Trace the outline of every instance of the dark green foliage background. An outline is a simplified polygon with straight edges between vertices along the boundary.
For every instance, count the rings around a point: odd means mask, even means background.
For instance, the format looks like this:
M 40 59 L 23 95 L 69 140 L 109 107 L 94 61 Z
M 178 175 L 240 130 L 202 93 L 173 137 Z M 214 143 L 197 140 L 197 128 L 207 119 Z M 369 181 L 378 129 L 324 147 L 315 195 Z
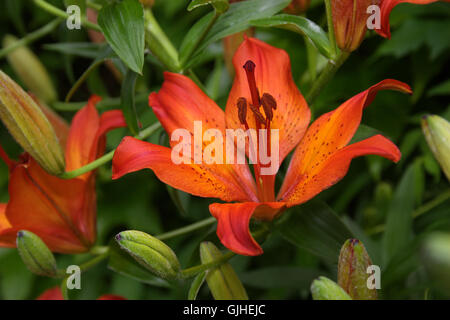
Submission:
M 393 33 L 391 41 L 370 32 L 360 48 L 352 55 L 325 89 L 311 108 L 315 117 L 338 106 L 347 99 L 386 78 L 398 79 L 411 85 L 415 95 L 408 96 L 393 92 L 382 92 L 365 112 L 362 123 L 379 131 L 394 141 L 402 149 L 403 159 L 396 165 L 378 157 L 364 157 L 354 160 L 348 174 L 339 184 L 319 195 L 318 199 L 327 203 L 345 223 L 351 234 L 364 242 L 375 264 L 379 264 L 383 271 L 381 297 L 388 299 L 448 298 L 425 271 L 421 254 L 422 239 L 435 230 L 450 230 L 450 200 L 411 220 L 414 211 L 449 189 L 449 184 L 432 155 L 423 137 L 420 126 L 420 116 L 430 113 L 438 114 L 450 121 L 450 78 L 450 5 L 440 3 L 427 6 L 401 5 L 393 11 L 391 18 Z M 165 186 L 149 170 L 131 174 L 117 181 L 110 181 L 110 165 L 99 169 L 97 188 L 98 202 L 98 244 L 105 245 L 117 233 L 126 229 L 136 229 L 153 234 L 169 231 L 210 216 L 207 207 L 212 200 L 186 196 L 187 214 L 181 214 L 171 200 Z M 310 283 L 316 276 L 324 275 L 336 280 L 337 255 L 326 254 L 317 243 L 337 241 L 337 249 L 341 243 L 322 230 L 309 227 L 306 221 L 298 221 L 298 235 L 304 235 L 301 247 L 294 246 L 295 239 L 286 240 L 282 231 L 274 233 L 264 245 L 265 255 L 253 258 L 238 256 L 231 261 L 252 299 L 310 299 Z M 105 262 L 82 275 L 82 290 L 71 292 L 71 297 L 79 299 L 94 299 L 105 293 L 115 293 L 131 299 L 186 299 L 189 281 L 170 288 L 147 285 L 108 270 Z M 51 50 L 46 45 L 61 42 L 89 41 L 85 29 L 70 32 L 62 23 L 55 31 L 30 46 L 46 66 L 58 91 L 60 101 L 93 60 Z M 48 288 L 59 285 L 58 281 L 32 275 L 21 262 L 16 250 L 0 248 L 0 299 L 33 299 Z M 34 6 L 30 0 L 5 0 L 0 2 L 0 38 L 9 33 L 21 37 L 49 22 L 53 17 Z M 211 9 L 201 8 L 187 13 L 188 0 L 156 1 L 154 15 L 177 48 L 190 27 Z M 256 36 L 273 45 L 287 50 L 291 58 L 293 74 L 301 91 L 305 94 L 309 86 L 304 74 L 308 71 L 304 41 L 298 34 L 275 29 L 256 29 Z M 194 69 L 219 105 L 224 106 L 232 82 L 224 66 L 221 43 L 217 42 L 205 50 L 205 62 Z M 142 75 L 135 88 L 143 99 L 138 99 L 137 111 L 145 126 L 154 121 L 154 115 L 147 105 L 146 95 L 161 87 L 163 67 L 147 56 Z M 213 228 L 207 228 L 190 235 L 172 239 L 167 243 L 175 250 L 184 268 L 199 263 L 198 244 L 206 238 L 219 244 Z M 85 101 L 91 93 L 114 97 L 120 97 L 120 86 L 103 65 L 90 75 L 87 81 L 74 95 L 72 101 Z M 306 16 L 326 28 L 322 1 L 314 1 Z M 1 124 L 0 141 L 9 154 L 17 157 L 21 151 Z M 0 161 L 0 202 L 8 202 L 8 173 L 5 165 Z M 58 256 L 58 265 L 63 266 L 85 261 L 87 256 Z M 118 130 L 108 135 L 108 148 L 114 148 L 127 131 Z M 20 83 L 5 59 L 0 59 L 0 68 Z M 292 210 L 291 214 L 307 217 L 311 208 L 307 205 Z M 199 298 L 211 299 L 207 286 L 203 286 Z M 387 223 L 385 231 L 373 233 L 374 228 Z M 62 0 L 47 1 L 63 9 Z M 74 112 L 59 112 L 69 120 Z M 153 142 L 159 142 L 159 133 L 152 137 Z

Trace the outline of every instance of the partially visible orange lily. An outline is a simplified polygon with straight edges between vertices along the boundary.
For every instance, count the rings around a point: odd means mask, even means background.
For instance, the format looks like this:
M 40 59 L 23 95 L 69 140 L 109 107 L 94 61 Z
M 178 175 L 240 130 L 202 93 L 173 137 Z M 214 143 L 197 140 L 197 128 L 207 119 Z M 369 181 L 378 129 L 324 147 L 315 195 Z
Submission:
M 49 289 L 44 292 L 38 297 L 37 296 L 36 300 L 64 300 L 64 298 L 60 287 L 54 287 L 50 289 Z M 98 300 L 127 300 L 127 299 L 121 296 L 112 294 L 105 294 L 96 299 Z
M 149 100 L 150 105 L 169 136 L 178 128 L 184 128 L 194 135 L 194 121 L 202 121 L 204 133 L 207 129 L 217 129 L 225 136 L 225 129 L 270 128 L 279 130 L 279 154 L 280 162 L 296 147 L 280 191 L 275 195 L 275 175 L 261 175 L 259 170 L 263 165 L 259 162 L 254 165 L 255 179 L 247 164 L 174 164 L 171 159 L 171 149 L 126 136 L 116 150 L 113 160 L 113 180 L 126 174 L 146 168 L 151 169 L 161 181 L 174 187 L 197 196 L 217 198 L 229 203 L 216 203 L 209 205 L 210 212 L 218 221 L 217 234 L 223 244 L 232 251 L 244 255 L 260 255 L 262 250 L 249 231 L 250 218 L 271 220 L 287 208 L 306 202 L 344 177 L 353 158 L 369 154 L 379 155 L 396 162 L 400 159 L 400 151 L 391 141 L 380 135 L 348 145 L 360 123 L 363 109 L 371 103 L 378 91 L 388 89 L 411 93 L 409 86 L 396 80 L 384 80 L 352 98 L 333 111 L 322 115 L 308 128 L 310 111 L 305 100 L 292 79 L 289 56 L 286 52 L 253 38 L 247 38 L 238 49 L 233 59 L 236 75 L 228 100 L 225 112 L 187 77 L 179 74 L 165 73 L 165 80 L 159 93 L 151 93 Z M 171 142 L 172 149 L 177 143 Z
M 401 3 L 424 4 L 428 4 L 439 1 L 439 0 L 381 0 L 380 8 L 381 10 L 381 29 L 374 29 L 378 34 L 386 38 L 391 38 L 389 19 L 391 12 L 395 6 Z M 450 0 L 440 0 L 445 2 L 450 2 Z
M 96 208 L 95 175 L 92 171 L 71 180 L 64 180 L 49 174 L 43 170 L 31 156 L 24 154 L 19 161 L 11 160 L 0 146 L 0 156 L 8 166 L 10 171 L 9 186 L 9 203 L 0 205 L 0 246 L 15 247 L 16 234 L 20 230 L 28 230 L 39 236 L 52 251 L 63 253 L 79 253 L 88 250 L 94 243 L 96 239 Z M 105 133 L 112 129 L 127 126 L 120 110 L 107 111 L 100 116 L 95 107 L 100 98 L 95 96 L 89 100 L 88 104 L 75 115 L 70 127 L 54 114 L 46 113 L 56 132 L 65 153 L 66 171 L 71 171 L 79 168 L 94 160 L 105 152 Z

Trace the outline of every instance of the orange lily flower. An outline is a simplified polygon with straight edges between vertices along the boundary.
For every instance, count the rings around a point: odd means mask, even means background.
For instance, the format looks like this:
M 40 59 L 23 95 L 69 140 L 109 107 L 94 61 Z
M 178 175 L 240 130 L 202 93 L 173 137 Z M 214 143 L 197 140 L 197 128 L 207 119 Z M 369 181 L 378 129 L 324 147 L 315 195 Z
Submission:
M 113 180 L 126 174 L 146 168 L 151 169 L 161 181 L 174 187 L 197 196 L 217 198 L 229 203 L 216 203 L 209 205 L 210 212 L 218 221 L 217 234 L 223 244 L 232 251 L 244 255 L 259 255 L 263 250 L 250 234 L 249 223 L 251 218 L 271 220 L 285 209 L 305 202 L 344 177 L 351 161 L 355 157 L 370 154 L 376 154 L 397 162 L 400 158 L 400 151 L 391 141 L 380 135 L 346 146 L 359 126 L 363 109 L 371 103 L 379 90 L 391 89 L 411 93 L 409 86 L 396 80 L 385 80 L 352 98 L 333 111 L 322 115 L 308 128 L 310 111 L 305 100 L 292 79 L 289 56 L 286 52 L 253 38 L 247 38 L 238 49 L 233 59 L 236 75 L 228 100 L 225 112 L 187 77 L 179 74 L 165 73 L 165 80 L 159 93 L 151 93 L 149 100 L 150 105 L 169 136 L 178 128 L 183 128 L 194 134 L 194 121 L 202 121 L 204 131 L 212 128 L 224 133 L 228 129 L 249 129 L 271 128 L 279 130 L 279 163 L 296 147 L 282 186 L 276 196 L 274 187 L 275 175 L 260 175 L 259 169 L 264 165 L 258 162 L 254 165 L 255 179 L 247 164 L 223 164 L 189 163 L 174 164 L 171 159 L 171 149 L 132 138 L 126 136 L 116 150 L 113 160 Z M 251 110 L 247 112 L 248 101 Z M 172 149 L 177 143 L 171 142 Z
M 429 4 L 440 0 L 381 0 L 380 8 L 381 10 L 381 29 L 374 29 L 378 34 L 386 38 L 390 39 L 391 35 L 390 30 L 389 17 L 391 12 L 395 6 L 401 3 L 424 4 Z M 450 0 L 441 0 L 445 2 L 450 2 Z
M 44 292 L 38 297 L 37 296 L 36 300 L 64 300 L 64 298 L 60 287 L 54 287 L 50 289 L 49 289 Z M 112 294 L 106 294 L 101 296 L 96 300 L 127 300 L 127 299 L 121 296 Z
M 79 253 L 88 250 L 94 243 L 96 239 L 96 209 L 95 172 L 89 172 L 74 179 L 64 180 L 49 174 L 43 170 L 31 156 L 24 154 L 18 162 L 11 160 L 0 146 L 0 156 L 8 166 L 10 171 L 9 188 L 9 203 L 0 205 L 0 246 L 15 247 L 16 235 L 19 230 L 28 230 L 39 236 L 52 251 L 63 253 Z M 70 128 L 54 114 L 48 117 L 55 130 L 65 151 L 66 171 L 71 171 L 79 168 L 94 160 L 105 152 L 105 135 L 109 130 L 126 125 L 121 111 L 115 110 L 106 112 L 99 116 L 94 104 L 101 98 L 95 96 L 89 100 L 88 104 L 75 115 Z

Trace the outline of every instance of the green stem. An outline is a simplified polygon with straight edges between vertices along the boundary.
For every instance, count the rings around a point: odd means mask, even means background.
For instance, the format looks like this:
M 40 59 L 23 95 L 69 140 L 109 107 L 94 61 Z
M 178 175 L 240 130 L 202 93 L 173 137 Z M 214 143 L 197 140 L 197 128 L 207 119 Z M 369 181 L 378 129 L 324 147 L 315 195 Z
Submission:
M 50 13 L 51 14 L 64 19 L 67 19 L 71 16 L 64 11 L 50 4 L 43 0 L 33 0 L 35 4 L 44 10 Z M 89 22 L 85 17 L 81 17 L 81 24 L 86 27 L 97 31 L 101 32 L 101 28 L 96 24 Z
M 416 209 L 412 214 L 412 218 L 414 219 L 420 216 L 438 206 L 443 203 L 449 199 L 450 199 L 450 189 L 449 189 L 439 195 L 435 198 L 422 206 Z M 383 224 L 374 227 L 366 232 L 368 235 L 372 235 L 380 233 L 384 231 L 386 226 Z
M 336 61 L 330 60 L 324 69 L 307 94 L 306 99 L 309 104 L 312 104 L 321 91 L 326 85 L 333 77 L 337 71 L 347 59 L 349 56 L 349 52 L 340 52 L 339 56 L 337 57 Z
M 324 0 L 325 2 L 327 20 L 328 30 L 329 39 L 330 43 L 331 55 L 333 59 L 336 58 L 337 54 L 336 42 L 335 37 L 334 27 L 332 15 L 331 0 Z
M 56 101 L 51 105 L 53 109 L 60 111 L 77 111 L 87 105 L 87 101 L 83 102 L 68 102 Z M 114 98 L 108 97 L 103 99 L 97 103 L 96 108 L 101 110 L 104 109 L 109 109 L 116 108 L 121 106 L 121 97 Z M 140 103 L 148 101 L 148 93 L 140 93 L 135 96 L 136 103 Z
M 145 9 L 144 14 L 146 32 L 145 33 L 146 43 L 150 50 L 167 69 L 173 72 L 180 72 L 181 70 L 179 59 L 177 51 L 171 42 L 158 23 L 150 9 Z
M 109 249 L 105 252 L 103 253 L 98 255 L 92 259 L 84 263 L 79 266 L 82 273 L 90 269 L 98 264 L 104 260 L 108 257 L 110 252 Z
M 190 268 L 185 269 L 181 271 L 181 278 L 185 279 L 193 277 L 200 273 L 219 266 L 226 262 L 237 254 L 233 253 L 235 252 L 229 251 L 224 254 L 218 259 L 205 264 L 201 264 Z M 260 229 L 251 234 L 257 240 L 261 240 L 261 238 L 263 242 L 270 231 L 268 224 L 262 224 Z
M 80 265 L 80 271 L 83 272 L 87 271 L 100 263 L 109 257 L 109 247 L 97 247 L 100 248 L 104 251 L 92 259 Z M 69 293 L 67 285 L 67 281 L 70 276 L 71 275 L 66 275 L 66 274 L 64 270 L 59 270 L 60 277 L 63 278 L 63 279 L 60 286 L 64 300 L 69 300 Z M 97 248 L 96 246 L 92 249 Z
M 193 277 L 200 273 L 205 271 L 209 269 L 217 267 L 226 262 L 237 254 L 233 252 L 230 251 L 226 253 L 223 256 L 218 259 L 205 264 L 201 264 L 181 271 L 181 277 L 184 279 L 192 278 Z
M 207 92 L 206 88 L 198 77 L 194 72 L 192 69 L 188 69 L 186 73 L 197 85 L 203 92 L 207 93 Z
M 59 177 L 63 179 L 72 179 L 84 174 L 97 168 L 107 163 L 112 160 L 115 150 L 113 150 L 108 153 L 92 162 L 78 169 L 61 174 Z M 162 126 L 159 122 L 158 122 L 143 130 L 137 135 L 136 134 L 135 138 L 141 140 L 148 138 L 151 135 Z
M 41 38 L 53 31 L 62 21 L 64 19 L 58 18 L 57 18 L 52 21 L 39 29 L 33 32 L 26 35 L 26 36 L 15 42 L 11 45 L 1 50 L 0 51 L 0 58 L 4 57 L 5 56 L 17 48 L 21 46 L 24 46 L 29 44 L 40 38 Z
M 158 235 L 155 237 L 161 240 L 165 240 L 189 233 L 205 227 L 214 224 L 217 220 L 213 217 L 211 217 L 192 224 L 172 231 Z
M 87 7 L 91 8 L 97 11 L 100 11 L 102 9 L 102 5 L 96 3 L 89 0 L 87 0 L 86 3 Z

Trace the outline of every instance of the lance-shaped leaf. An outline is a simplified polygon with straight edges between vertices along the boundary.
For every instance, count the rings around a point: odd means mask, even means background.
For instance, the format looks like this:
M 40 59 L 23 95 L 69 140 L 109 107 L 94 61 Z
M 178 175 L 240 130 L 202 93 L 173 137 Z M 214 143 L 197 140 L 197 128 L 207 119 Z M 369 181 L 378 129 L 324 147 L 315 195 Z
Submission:
M 98 23 L 101 28 L 106 39 L 113 49 L 116 54 L 121 58 L 128 67 L 141 75 L 144 61 L 144 44 L 145 40 L 144 23 L 144 12 L 142 6 L 138 0 L 124 0 L 123 2 L 110 4 L 102 8 L 98 16 Z
M 220 16 L 199 45 L 191 55 L 192 46 L 195 41 L 204 31 L 207 25 L 211 20 L 214 15 L 213 11 L 199 20 L 189 31 L 186 35 L 180 48 L 180 61 L 185 61 L 185 56 L 189 54 L 192 58 L 182 67 L 188 68 L 194 65 L 205 50 L 205 48 L 214 42 L 232 34 L 243 31 L 251 26 L 249 22 L 252 20 L 269 17 L 277 13 L 289 4 L 290 0 L 245 0 L 247 1 L 238 2 L 231 4 L 229 10 Z
M 274 16 L 250 21 L 250 24 L 257 27 L 276 27 L 292 31 L 300 34 L 308 38 L 321 54 L 328 58 L 331 58 L 330 49 L 330 44 L 326 34 L 321 27 L 312 21 L 304 17 L 300 16 L 285 14 L 280 14 Z
M 121 97 L 122 110 L 128 127 L 133 135 L 139 134 L 139 122 L 136 110 L 135 101 L 135 86 L 138 74 L 131 70 L 128 70 L 122 82 Z
M 348 239 L 342 247 L 339 258 L 338 269 L 338 284 L 355 300 L 373 300 L 377 299 L 377 293 L 376 289 L 369 289 L 367 282 L 370 275 L 367 272 L 367 268 L 373 264 L 362 242 L 356 239 Z
M 202 6 L 209 5 L 209 4 L 213 6 L 217 13 L 221 14 L 228 10 L 229 6 L 229 4 L 228 0 L 192 0 L 189 5 L 187 9 L 189 11 L 195 10 L 194 9 Z
M 249 300 L 245 289 L 233 269 L 229 263 L 224 263 L 218 267 L 207 271 L 206 280 L 209 288 L 215 300 Z M 218 248 L 211 242 L 203 242 L 200 246 L 200 255 L 202 263 L 205 264 L 219 259 L 223 256 Z

